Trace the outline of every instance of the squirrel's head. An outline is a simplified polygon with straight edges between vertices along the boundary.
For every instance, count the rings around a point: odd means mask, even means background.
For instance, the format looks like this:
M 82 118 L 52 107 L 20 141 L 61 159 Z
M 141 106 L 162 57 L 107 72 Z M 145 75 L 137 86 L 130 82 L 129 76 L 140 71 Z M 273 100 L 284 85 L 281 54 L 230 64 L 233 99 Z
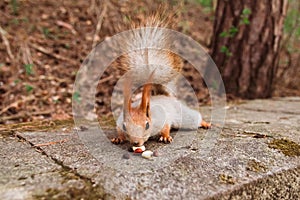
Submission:
M 124 86 L 128 88 L 124 90 L 124 104 L 123 119 L 122 130 L 125 134 L 127 138 L 132 144 L 136 146 L 140 146 L 144 144 L 149 138 L 151 134 L 151 129 L 152 125 L 151 120 L 150 105 L 151 89 L 151 85 L 150 81 L 152 80 L 153 74 L 152 72 L 147 83 L 146 83 L 143 88 L 141 104 L 136 107 L 131 107 L 131 100 L 129 86 L 130 85 Z

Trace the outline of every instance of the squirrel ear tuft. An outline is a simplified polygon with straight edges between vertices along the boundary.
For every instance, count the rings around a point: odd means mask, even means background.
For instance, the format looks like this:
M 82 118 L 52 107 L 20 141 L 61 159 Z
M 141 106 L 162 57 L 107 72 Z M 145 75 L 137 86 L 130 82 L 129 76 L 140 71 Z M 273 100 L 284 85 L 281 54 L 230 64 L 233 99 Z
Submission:
M 151 83 L 148 83 L 145 85 L 144 86 L 142 94 L 142 99 L 141 103 L 140 108 L 147 116 L 149 116 L 150 108 L 150 104 L 151 88 L 152 88 Z
M 144 86 L 142 94 L 142 99 L 141 103 L 140 108 L 146 115 L 148 117 L 150 117 L 150 101 L 152 85 L 152 82 L 155 70 L 150 74 L 150 75 L 148 79 L 146 84 Z
M 130 76 L 132 74 L 129 74 L 129 78 L 124 79 L 124 89 L 123 87 L 124 101 L 123 105 L 124 109 L 124 120 L 126 117 L 131 111 L 131 92 L 132 82 Z

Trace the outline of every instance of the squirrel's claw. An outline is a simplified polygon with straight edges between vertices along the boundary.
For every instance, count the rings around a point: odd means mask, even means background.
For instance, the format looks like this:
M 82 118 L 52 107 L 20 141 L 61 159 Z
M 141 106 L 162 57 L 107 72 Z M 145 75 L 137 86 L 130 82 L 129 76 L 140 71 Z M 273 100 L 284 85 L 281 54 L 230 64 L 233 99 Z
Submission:
M 159 142 L 170 143 L 174 140 L 173 139 L 171 136 L 166 137 L 162 136 L 159 138 Z
M 124 142 L 124 140 L 117 137 L 117 138 L 110 139 L 112 140 L 110 141 L 114 144 L 120 144 Z
M 126 139 L 125 136 L 124 132 L 119 128 L 117 128 L 117 130 L 118 134 L 116 138 L 111 139 L 111 142 L 114 144 L 120 144 L 124 142 L 125 142 Z
M 169 124 L 165 124 L 162 130 L 161 131 L 161 137 L 159 139 L 160 142 L 169 143 L 171 143 L 173 139 L 170 135 L 170 131 L 171 127 Z

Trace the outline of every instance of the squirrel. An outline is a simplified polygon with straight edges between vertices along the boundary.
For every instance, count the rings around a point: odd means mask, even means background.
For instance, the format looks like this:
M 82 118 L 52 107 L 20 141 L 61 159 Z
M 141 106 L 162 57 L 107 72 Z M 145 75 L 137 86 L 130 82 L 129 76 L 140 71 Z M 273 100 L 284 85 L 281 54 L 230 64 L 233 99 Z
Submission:
M 150 17 L 145 21 L 146 23 L 133 31 L 129 38 L 124 38 L 124 44 L 121 48 L 125 48 L 129 53 L 121 56 L 117 61 L 120 68 L 126 71 L 131 71 L 133 80 L 150 78 L 143 88 L 141 104 L 136 103 L 131 105 L 130 84 L 125 84 L 124 89 L 124 102 L 123 111 L 117 121 L 117 127 L 118 137 L 111 140 L 113 144 L 118 144 L 128 140 L 133 144 L 141 146 L 147 141 L 149 137 L 161 132 L 161 136 L 159 140 L 168 143 L 172 141 L 170 134 L 171 128 L 195 128 L 199 127 L 209 128 L 210 124 L 203 121 L 200 113 L 189 108 L 181 103 L 174 97 L 175 83 L 178 76 L 183 67 L 183 62 L 177 54 L 167 50 L 171 49 L 173 40 L 166 33 L 162 28 L 166 27 L 168 23 L 160 19 L 159 15 L 155 15 Z M 165 119 L 159 117 L 161 113 L 164 113 Z M 183 116 L 179 116 L 180 109 L 181 109 Z M 151 90 L 156 96 L 151 96 Z M 150 79 L 153 83 L 148 83 Z M 181 124 L 179 120 L 183 120 Z
M 171 143 L 173 139 L 170 135 L 171 128 L 180 129 L 196 129 L 200 127 L 205 128 L 210 128 L 211 124 L 203 120 L 201 115 L 199 112 L 188 107 L 172 96 L 159 95 L 155 96 L 151 96 L 151 91 L 152 85 L 151 81 L 153 77 L 154 71 L 153 71 L 147 83 L 143 86 L 142 99 L 132 104 L 131 101 L 130 89 L 129 84 L 124 84 L 124 109 L 117 121 L 117 127 L 118 137 L 111 139 L 112 143 L 117 144 L 123 143 L 124 141 L 128 140 L 135 146 L 141 146 L 152 136 L 161 134 L 159 141 L 167 143 Z

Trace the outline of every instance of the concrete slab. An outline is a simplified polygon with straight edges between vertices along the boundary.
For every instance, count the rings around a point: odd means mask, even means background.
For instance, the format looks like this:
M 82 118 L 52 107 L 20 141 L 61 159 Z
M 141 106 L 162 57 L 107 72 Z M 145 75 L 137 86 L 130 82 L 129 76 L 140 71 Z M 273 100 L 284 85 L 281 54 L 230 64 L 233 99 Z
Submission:
M 5 154 L 1 155 L 9 167 L 5 174 L 0 174 L 4 181 L 0 184 L 0 196 L 6 195 L 8 191 L 15 189 L 24 191 L 18 193 L 21 199 L 41 197 L 57 196 L 62 195 L 66 199 L 78 198 L 89 199 L 97 198 L 118 199 L 249 199 L 265 198 L 274 199 L 300 199 L 300 117 L 297 110 L 298 104 L 298 98 L 292 99 L 262 100 L 249 101 L 238 105 L 231 105 L 227 110 L 226 125 L 222 130 L 215 126 L 210 133 L 200 129 L 196 132 L 185 131 L 176 134 L 174 144 L 161 144 L 153 140 L 147 142 L 146 147 L 151 150 L 158 149 L 160 156 L 150 160 L 131 154 L 131 158 L 127 160 L 121 157 L 129 146 L 128 144 L 121 145 L 119 150 L 110 152 L 109 141 L 92 141 L 92 144 L 98 144 L 96 151 L 84 143 L 75 132 L 71 132 L 60 129 L 53 132 L 25 132 L 17 133 L 18 137 L 23 139 L 28 143 L 22 144 L 15 138 L 2 137 L 0 145 L 5 147 L 12 153 L 11 157 L 20 157 L 15 148 L 22 149 L 25 155 L 21 158 L 31 164 L 31 168 L 20 168 L 16 170 L 20 175 L 13 175 L 15 162 L 9 161 Z M 22 186 L 21 180 L 17 180 L 22 173 L 30 177 L 32 173 L 36 177 L 46 176 L 47 185 L 42 182 L 35 182 Z M 65 185 L 65 171 L 71 178 L 71 186 Z M 115 134 L 115 130 L 111 129 L 105 131 L 109 138 Z M 83 134 L 90 134 L 98 130 L 88 129 Z M 203 108 L 204 116 L 209 113 L 209 108 Z M 268 105 L 273 105 L 275 109 L 269 109 Z M 40 148 L 32 148 L 36 144 Z M 49 145 L 40 145 L 54 142 Z
M 240 105 L 239 107 L 243 109 L 255 110 L 260 111 L 267 111 L 277 113 L 297 114 L 300 114 L 300 98 L 298 97 L 295 97 L 291 98 L 275 98 L 272 100 L 259 99 L 257 100 L 249 101 L 246 103 Z
M 1 162 L 0 169 L 0 199 L 18 200 L 23 199 L 76 199 L 77 196 L 88 198 L 89 197 L 94 197 L 101 198 L 105 196 L 104 190 L 100 187 L 93 187 L 91 182 L 77 174 L 68 168 L 59 164 L 59 162 L 45 154 L 41 149 L 32 147 L 27 141 L 12 136 L 10 137 L 2 137 L 0 141 L 0 158 Z

